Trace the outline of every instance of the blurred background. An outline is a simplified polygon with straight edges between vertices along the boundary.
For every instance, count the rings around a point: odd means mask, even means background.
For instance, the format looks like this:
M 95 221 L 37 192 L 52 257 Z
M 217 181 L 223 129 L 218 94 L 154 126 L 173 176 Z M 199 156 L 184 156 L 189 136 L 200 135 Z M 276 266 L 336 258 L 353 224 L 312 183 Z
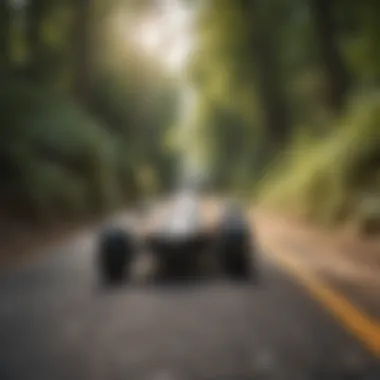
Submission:
M 209 191 L 234 194 L 286 213 L 332 227 L 350 223 L 361 235 L 380 232 L 380 56 L 379 3 L 374 0 L 351 2 L 339 0 L 233 0 L 111 0 L 2 0 L 0 6 L 0 193 L 3 240 L 9 239 L 11 226 L 50 227 L 66 222 L 91 220 L 124 208 L 144 198 L 164 193 L 180 184 L 199 179 Z
M 0 277 L 0 380 L 96 379 L 193 379 L 250 378 L 261 365 L 274 371 L 273 379 L 380 379 L 380 372 L 369 351 L 380 357 L 380 0 L 0 0 L 0 270 L 13 269 Z M 99 285 L 98 267 L 94 266 L 100 229 L 107 218 L 117 225 L 149 226 L 137 211 L 151 210 L 175 190 L 199 189 L 203 212 L 212 222 L 220 199 L 240 199 L 254 232 L 254 255 L 258 257 L 259 287 L 235 286 L 227 281 L 191 289 L 121 286 L 117 292 L 108 292 Z M 178 377 L 161 374 L 161 370 L 182 370 L 187 376 Z M 35 257 L 52 242 L 48 254 Z M 28 265 L 8 268 L 24 260 Z M 61 239 L 77 234 L 60 246 Z

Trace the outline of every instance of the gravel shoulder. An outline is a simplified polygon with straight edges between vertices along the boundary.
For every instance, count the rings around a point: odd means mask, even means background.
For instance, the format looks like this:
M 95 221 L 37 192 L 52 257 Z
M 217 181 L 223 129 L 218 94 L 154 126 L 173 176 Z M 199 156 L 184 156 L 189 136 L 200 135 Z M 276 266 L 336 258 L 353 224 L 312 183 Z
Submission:
M 254 222 L 259 240 L 267 247 L 269 251 L 284 252 L 290 254 L 309 270 L 315 272 L 322 280 L 341 293 L 357 306 L 364 310 L 372 316 L 380 320 L 380 302 L 378 298 L 380 291 L 380 239 L 361 240 L 348 230 L 332 231 L 319 229 L 306 223 L 280 216 L 272 212 L 261 210 L 254 210 L 251 215 Z

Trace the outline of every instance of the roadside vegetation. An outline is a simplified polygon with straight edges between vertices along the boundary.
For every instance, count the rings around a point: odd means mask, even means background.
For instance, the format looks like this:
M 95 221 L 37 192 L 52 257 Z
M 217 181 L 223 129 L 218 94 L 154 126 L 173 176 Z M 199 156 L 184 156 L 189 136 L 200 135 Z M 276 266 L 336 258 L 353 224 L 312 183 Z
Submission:
M 61 219 L 86 219 L 101 216 L 130 204 L 151 191 L 159 191 L 171 185 L 176 152 L 168 150 L 165 140 L 174 120 L 176 109 L 176 87 L 165 71 L 146 63 L 146 59 L 123 34 L 129 31 L 113 27 L 112 19 L 121 9 L 134 14 L 137 20 L 143 10 L 137 3 L 76 0 L 61 0 L 57 1 L 35 0 L 20 2 L 10 0 L 0 2 L 0 151 L 1 178 L 0 197 L 2 216 L 46 224 Z M 147 171 L 151 182 L 145 181 Z
M 377 19 L 380 9 L 377 3 L 370 1 L 351 3 L 340 1 L 309 0 L 273 1 L 215 1 L 205 7 L 199 18 L 199 54 L 194 59 L 192 69 L 194 80 L 203 95 L 200 106 L 198 134 L 208 141 L 205 145 L 215 182 L 229 190 L 237 190 L 250 198 L 253 194 L 258 204 L 329 227 L 334 227 L 349 223 L 355 225 L 362 235 L 380 233 L 380 153 L 379 30 Z
M 157 57 L 168 55 L 166 41 L 154 52 L 155 29 L 149 33 L 138 28 L 144 19 L 148 29 L 155 25 L 157 7 L 150 1 L 118 0 L 7 0 L 0 3 L 0 197 L 2 217 L 46 224 L 58 220 L 79 220 L 102 216 L 131 204 L 147 195 L 166 191 L 176 182 L 179 163 L 183 155 L 195 151 L 215 189 L 236 193 L 276 210 L 332 227 L 352 222 L 362 234 L 378 234 L 380 222 L 380 92 L 379 3 L 369 0 L 348 3 L 342 0 L 266 0 L 260 1 L 238 0 L 180 1 L 175 4 L 192 7 L 195 15 L 195 50 L 187 59 L 186 83 L 195 91 L 197 99 L 187 146 L 172 142 L 180 123 L 178 119 L 183 83 Z
M 380 142 L 380 129 L 378 124 L 380 108 L 379 97 L 372 97 L 355 102 L 344 117 L 339 118 L 331 128 L 328 136 L 321 139 L 301 139 L 291 144 L 291 150 L 286 159 L 276 164 L 275 169 L 269 172 L 260 185 L 260 196 L 263 203 L 299 217 L 314 221 L 329 227 L 335 226 L 348 221 L 356 224 L 358 232 L 371 233 L 378 231 L 380 219 L 379 210 L 380 180 L 379 162 Z

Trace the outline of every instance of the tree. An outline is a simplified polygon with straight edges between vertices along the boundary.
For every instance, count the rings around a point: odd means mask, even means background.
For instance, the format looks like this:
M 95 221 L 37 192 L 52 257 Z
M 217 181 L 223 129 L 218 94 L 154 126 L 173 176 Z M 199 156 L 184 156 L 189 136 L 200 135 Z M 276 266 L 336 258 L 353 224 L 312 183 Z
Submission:
M 9 3 L 4 0 L 0 2 L 0 72 L 5 71 L 9 68 L 10 60 L 10 35 L 11 19 Z
M 198 25 L 200 46 L 198 55 L 194 57 L 192 69 L 194 84 L 207 100 L 205 102 L 206 107 L 210 107 L 210 111 L 202 123 L 206 129 L 211 129 L 211 125 L 217 125 L 212 139 L 208 139 L 209 143 L 220 147 L 208 155 L 213 167 L 223 168 L 225 179 L 233 181 L 238 172 L 247 173 L 260 162 L 262 166 L 269 162 L 278 151 L 285 147 L 292 133 L 290 115 L 286 98 L 284 72 L 281 59 L 282 30 L 286 7 L 280 2 L 238 0 L 233 2 L 214 0 L 201 10 Z M 240 139 L 239 148 L 234 147 L 234 161 L 230 157 L 228 145 Z M 260 146 L 260 152 L 256 151 Z
M 246 53 L 251 55 L 257 69 L 255 77 L 258 87 L 263 114 L 263 118 L 266 132 L 266 143 L 269 157 L 280 148 L 280 149 L 289 141 L 290 129 L 290 123 L 288 110 L 285 98 L 279 63 L 279 45 L 280 39 L 278 25 L 279 21 L 277 11 L 276 4 L 262 1 L 242 0 L 240 4 L 246 17 L 246 23 L 250 26 L 247 37 L 249 42 L 250 51 Z
M 46 0 L 30 0 L 26 4 L 26 36 L 27 48 L 29 53 L 28 55 L 29 61 L 27 67 L 27 76 L 33 80 L 39 80 L 44 68 L 44 45 L 42 27 L 46 9 Z
M 334 19 L 334 0 L 310 0 L 310 4 L 314 21 L 316 35 L 320 50 L 320 57 L 326 80 L 326 93 L 327 105 L 335 112 L 340 112 L 344 106 L 349 88 L 349 76 L 348 71 L 341 53 L 337 44 L 337 32 Z
M 75 48 L 75 54 L 76 60 L 75 69 L 74 90 L 77 97 L 83 104 L 89 106 L 90 104 L 90 91 L 91 69 L 92 46 L 91 41 L 91 20 L 92 0 L 78 0 L 76 7 L 76 18 L 73 36 L 73 41 Z

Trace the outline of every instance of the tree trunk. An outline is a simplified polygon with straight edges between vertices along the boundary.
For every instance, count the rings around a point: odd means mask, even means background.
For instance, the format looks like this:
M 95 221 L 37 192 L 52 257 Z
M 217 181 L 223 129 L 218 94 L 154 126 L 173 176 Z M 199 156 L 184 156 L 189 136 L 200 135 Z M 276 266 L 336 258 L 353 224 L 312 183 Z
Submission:
M 9 5 L 7 1 L 3 0 L 0 3 L 0 74 L 6 73 L 9 68 L 10 64 L 10 57 L 11 53 L 10 48 L 10 38 L 11 18 Z
M 29 54 L 29 62 L 27 70 L 27 75 L 30 79 L 38 81 L 44 70 L 43 63 L 44 47 L 42 35 L 42 25 L 45 9 L 43 0 L 30 0 L 30 1 L 27 7 L 26 18 L 26 39 L 28 44 Z
M 74 33 L 74 40 L 76 63 L 74 77 L 74 89 L 76 96 L 81 103 L 86 106 L 90 106 L 90 99 L 91 61 L 92 53 L 90 36 L 91 18 L 92 0 L 78 0 L 76 12 L 76 25 Z
M 285 145 L 289 138 L 290 132 L 290 124 L 288 111 L 279 76 L 279 70 L 277 60 L 277 56 L 270 36 L 262 35 L 258 37 L 255 45 L 256 49 L 257 78 L 260 95 L 267 138 L 269 145 L 275 149 L 280 149 Z
M 250 41 L 251 51 L 249 53 L 256 67 L 256 77 L 263 115 L 265 130 L 266 150 L 268 150 L 268 155 L 272 156 L 282 149 L 289 140 L 291 132 L 291 122 L 283 86 L 283 81 L 280 74 L 278 46 L 278 29 L 272 23 L 276 24 L 275 16 L 272 11 L 271 7 L 263 1 L 241 0 L 242 8 L 247 16 L 247 22 L 251 25 L 250 32 Z
M 327 103 L 330 109 L 335 113 L 339 113 L 344 107 L 349 88 L 349 75 L 341 53 L 337 44 L 336 35 L 336 30 L 333 18 L 333 0 L 310 0 L 311 9 L 314 20 L 316 34 L 319 44 L 321 61 L 326 78 L 327 94 L 326 92 Z

